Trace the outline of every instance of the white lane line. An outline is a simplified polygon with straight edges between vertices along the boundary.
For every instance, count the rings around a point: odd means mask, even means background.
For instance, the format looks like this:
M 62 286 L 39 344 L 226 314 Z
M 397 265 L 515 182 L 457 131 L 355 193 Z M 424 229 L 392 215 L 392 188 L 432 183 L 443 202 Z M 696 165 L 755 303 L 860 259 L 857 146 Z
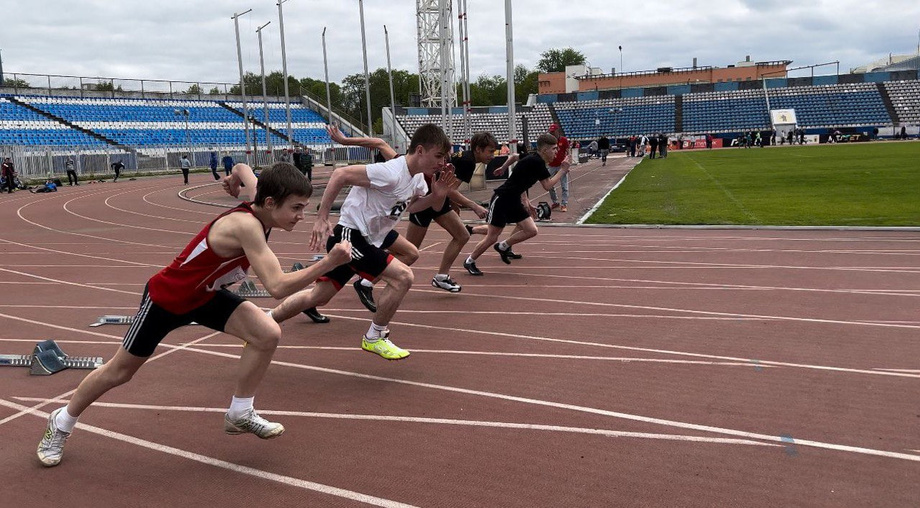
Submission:
M 23 221 L 36 227 L 57 233 L 93 239 L 122 244 L 161 248 L 168 248 L 167 246 L 156 244 L 152 244 L 122 240 L 105 237 L 73 232 L 65 229 L 58 229 L 43 225 L 25 218 L 23 214 L 24 209 L 32 205 L 40 202 L 36 201 L 27 204 L 21 207 L 17 211 L 17 216 Z M 93 256 L 83 255 L 64 251 L 53 251 L 68 254 L 86 257 L 95 257 Z M 20 244 L 13 242 L 9 242 L 17 245 L 26 246 L 26 244 Z M 64 207 L 68 203 L 77 199 L 77 197 L 65 203 Z M 40 249 L 50 251 L 52 249 Z M 33 247 L 39 249 L 39 247 Z
M 632 357 L 614 357 L 583 355 L 524 353 L 489 351 L 474 351 L 423 349 L 413 348 L 411 353 L 486 356 L 573 360 L 612 361 L 623 363 L 654 363 L 713 366 L 738 366 L 758 369 L 763 368 L 779 368 L 774 366 L 763 365 L 758 362 L 728 362 L 648 358 Z M 279 345 L 277 349 L 290 350 L 349 351 L 356 351 L 357 347 L 335 346 L 303 346 Z M 242 345 L 238 344 L 213 344 L 201 345 L 197 347 L 240 349 Z
M 421 324 L 394 321 L 390 324 L 442 331 L 446 331 L 475 334 L 568 344 L 634 351 L 649 353 L 680 356 L 741 363 L 754 362 L 761 366 L 767 365 L 836 372 L 878 375 L 886 376 L 912 378 L 920 378 L 920 374 L 903 373 L 886 371 L 836 367 L 793 363 L 705 354 L 617 345 L 611 344 L 544 337 L 460 328 L 439 327 Z M 61 326 L 7 314 L 0 313 L 0 318 L 5 318 L 53 328 L 81 332 L 106 337 L 112 336 L 69 327 Z M 326 314 L 336 318 L 360 321 L 366 321 L 365 317 L 358 317 Z
M 169 355 L 183 350 L 190 345 L 197 344 L 220 334 L 222 332 L 212 332 L 183 346 L 174 346 L 159 354 L 151 356 L 144 365 Z M 45 406 L 49 402 L 42 402 L 31 408 L 26 409 L 0 420 L 0 425 L 7 423 L 21 417 Z M 76 388 L 59 395 L 48 400 L 54 400 L 68 397 L 76 392 Z M 103 334 L 91 332 L 83 332 L 85 333 L 106 337 L 114 337 Z M 57 328 L 64 328 L 53 325 L 48 325 Z M 84 331 L 71 329 L 75 331 Z
M 891 372 L 904 373 L 913 373 L 920 374 L 920 369 L 900 369 L 880 368 L 876 368 L 875 370 Z
M 87 221 L 124 228 L 135 229 L 147 231 L 153 231 L 174 234 L 178 234 L 186 236 L 194 236 L 196 231 L 179 231 L 156 228 L 151 227 L 137 226 L 126 223 L 122 223 L 107 221 L 90 217 L 76 212 L 70 209 L 71 202 L 77 200 L 77 197 L 73 200 L 65 202 L 63 207 L 66 212 L 74 216 Z
M 127 291 L 111 288 L 99 286 L 94 286 L 86 284 L 60 280 L 29 273 L 12 270 L 4 268 L 0 268 L 0 271 L 35 278 L 40 280 L 53 282 L 61 284 L 76 286 L 86 288 L 104 291 L 114 292 L 133 295 L 140 295 L 140 293 L 133 291 Z
M 775 443 L 788 443 L 789 437 L 750 432 L 739 430 L 651 417 L 570 404 L 463 388 L 366 374 L 281 361 L 273 360 L 272 364 L 319 372 L 371 380 L 389 382 L 417 387 L 509 401 L 539 406 L 556 408 L 632 421 L 696 431 L 720 434 Z M 809 440 L 801 440 L 796 437 L 794 442 L 797 445 L 860 454 L 920 462 L 920 455 L 910 454 Z M 238 359 L 238 355 L 190 347 L 183 350 L 228 358 Z
M 773 447 L 781 447 L 785 445 L 765 443 L 760 441 L 730 438 L 717 438 L 676 434 L 666 434 L 620 431 L 592 428 L 566 426 L 488 421 L 400 416 L 371 415 L 275 410 L 261 408 L 257 411 L 261 415 L 343 420 L 393 422 L 478 427 L 541 431 L 644 439 L 694 442 L 720 444 L 732 444 Z M 186 406 L 168 406 L 95 402 L 92 407 L 102 407 L 120 409 L 189 412 L 199 413 L 204 412 L 224 414 L 227 408 L 190 407 Z M 35 397 L 13 397 L 14 399 L 25 402 L 58 402 L 66 405 L 69 400 L 61 399 L 52 401 Z
M 575 305 L 608 307 L 682 313 L 698 315 L 758 319 L 811 323 L 895 328 L 916 329 L 920 326 L 862 321 L 850 321 L 816 318 L 809 318 L 789 316 L 749 314 L 697 310 L 676 308 L 595 302 L 554 299 L 542 297 L 534 298 L 515 295 L 511 296 L 488 294 L 476 294 L 477 298 L 511 299 L 517 301 L 529 301 L 541 303 L 553 303 Z M 422 289 L 420 288 L 415 291 L 436 294 L 443 294 L 443 291 Z
M 78 423 L 76 427 L 81 430 L 133 445 L 241 474 L 290 486 L 383 507 L 408 507 L 413 506 L 394 501 L 344 489 L 274 473 L 222 460 L 181 449 L 142 439 L 133 436 L 86 424 Z M 49 414 L 42 411 L 37 411 L 25 406 L 13 402 L 0 399 L 0 405 L 28 413 L 44 419 L 48 418 Z
M 119 259 L 107 258 L 103 258 L 97 255 L 76 253 L 76 252 L 52 249 L 35 245 L 23 244 L 4 239 L 0 239 L 0 242 L 26 247 L 39 251 L 68 256 L 73 256 L 108 261 L 115 263 L 120 263 L 134 267 L 150 267 L 161 266 L 145 263 L 140 263 Z M 122 267 L 120 266 L 107 266 L 106 269 L 111 268 Z M 93 267 L 102 268 L 94 264 Z
M 105 199 L 104 204 L 111 209 L 124 214 L 129 214 L 148 218 L 157 219 L 168 222 L 180 222 L 193 223 L 197 227 L 201 227 L 201 219 L 192 220 L 180 218 L 153 215 L 120 208 L 113 205 L 110 201 L 114 198 L 118 198 L 126 194 L 135 193 L 137 190 L 130 190 L 119 193 L 110 195 Z M 175 212 L 188 213 L 185 211 L 165 207 Z M 152 192 L 147 194 L 147 195 L 155 193 L 158 191 Z M 146 198 L 145 194 L 142 198 Z

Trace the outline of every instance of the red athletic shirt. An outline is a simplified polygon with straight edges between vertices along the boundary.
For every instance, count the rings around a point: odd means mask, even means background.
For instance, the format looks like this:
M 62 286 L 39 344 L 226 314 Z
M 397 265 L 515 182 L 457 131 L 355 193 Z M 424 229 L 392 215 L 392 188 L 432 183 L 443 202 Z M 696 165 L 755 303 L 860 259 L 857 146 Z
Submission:
M 560 136 L 557 141 L 557 151 L 556 155 L 554 159 L 549 165 L 551 167 L 560 167 L 562 163 L 566 158 L 568 154 L 569 147 L 569 143 L 568 139 L 564 136 Z
M 245 255 L 229 258 L 218 257 L 212 250 L 207 240 L 210 229 L 217 220 L 231 213 L 253 213 L 250 203 L 244 203 L 223 213 L 202 229 L 171 264 L 153 276 L 148 283 L 149 296 L 154 303 L 173 314 L 185 314 L 205 304 L 213 297 L 215 292 L 229 285 L 244 279 L 250 264 Z M 266 230 L 267 241 L 270 230 Z

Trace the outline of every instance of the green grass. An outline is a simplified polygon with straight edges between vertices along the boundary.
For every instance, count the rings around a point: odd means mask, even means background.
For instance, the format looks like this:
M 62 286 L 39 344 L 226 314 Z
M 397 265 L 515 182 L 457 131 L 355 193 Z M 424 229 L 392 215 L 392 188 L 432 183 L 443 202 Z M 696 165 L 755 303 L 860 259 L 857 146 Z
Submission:
M 630 172 L 627 178 L 586 222 L 590 224 L 739 225 L 859 226 L 920 226 L 920 142 L 881 142 L 877 143 L 741 149 L 670 151 L 667 159 L 644 160 Z

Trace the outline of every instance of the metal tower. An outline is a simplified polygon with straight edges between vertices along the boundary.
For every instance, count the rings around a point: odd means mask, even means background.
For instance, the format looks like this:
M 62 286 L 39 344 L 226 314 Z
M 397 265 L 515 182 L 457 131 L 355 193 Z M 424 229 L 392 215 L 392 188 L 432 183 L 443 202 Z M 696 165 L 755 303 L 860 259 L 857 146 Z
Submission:
M 457 96 L 455 84 L 453 22 L 451 0 L 417 0 L 417 20 L 421 107 L 441 107 L 443 115 L 449 116 L 452 108 L 456 106 Z

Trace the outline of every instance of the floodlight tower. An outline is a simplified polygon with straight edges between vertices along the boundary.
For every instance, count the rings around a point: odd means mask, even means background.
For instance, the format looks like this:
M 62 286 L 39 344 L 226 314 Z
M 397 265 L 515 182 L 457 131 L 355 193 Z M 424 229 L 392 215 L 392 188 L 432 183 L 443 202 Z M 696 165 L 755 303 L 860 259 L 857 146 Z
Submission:
M 453 21 L 451 0 L 417 0 L 417 17 L 420 93 L 422 107 L 439 107 L 442 111 L 442 126 L 450 136 L 451 132 L 450 115 L 457 102 L 454 71 Z

